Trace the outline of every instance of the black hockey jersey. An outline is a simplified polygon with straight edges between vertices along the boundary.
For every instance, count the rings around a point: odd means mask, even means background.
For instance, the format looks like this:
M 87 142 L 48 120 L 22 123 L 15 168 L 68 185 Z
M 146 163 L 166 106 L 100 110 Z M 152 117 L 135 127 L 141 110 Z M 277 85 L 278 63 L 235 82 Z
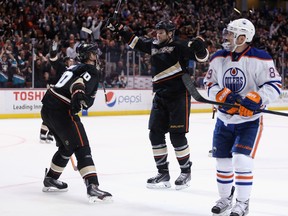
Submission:
M 85 93 L 87 97 L 87 104 L 88 108 L 93 105 L 98 87 L 100 75 L 100 71 L 96 69 L 95 65 L 85 64 L 80 64 L 78 65 L 74 65 L 68 68 L 63 74 L 59 80 L 53 88 L 48 89 L 42 100 L 43 105 L 47 106 L 52 109 L 57 109 L 65 107 L 70 110 L 70 105 L 72 90 L 72 86 L 75 81 L 82 78 L 85 88 Z
M 182 81 L 181 77 L 184 73 L 188 73 L 187 69 L 188 61 L 193 60 L 198 61 L 195 56 L 194 52 L 188 46 L 189 41 L 173 41 L 164 45 L 158 44 L 156 40 L 151 39 L 147 39 L 138 37 L 130 32 L 122 31 L 120 34 L 132 49 L 135 49 L 151 55 L 150 62 L 151 60 L 151 68 L 153 87 L 153 91 L 163 96 L 174 95 L 185 92 L 186 89 Z

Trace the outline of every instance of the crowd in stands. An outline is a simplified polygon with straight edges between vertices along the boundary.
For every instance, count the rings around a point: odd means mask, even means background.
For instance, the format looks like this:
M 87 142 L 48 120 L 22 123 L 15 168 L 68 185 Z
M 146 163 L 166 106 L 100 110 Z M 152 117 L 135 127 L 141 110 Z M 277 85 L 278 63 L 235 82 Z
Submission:
M 113 15 L 117 1 L 113 0 L 100 1 L 54 0 L 46 1 L 38 0 L 2 0 L 0 6 L 0 88 L 18 88 L 25 87 L 46 88 L 50 81 L 56 74 L 54 69 L 49 62 L 49 47 L 53 40 L 60 44 L 58 56 L 62 58 L 68 57 L 76 62 L 76 47 L 81 42 L 97 42 L 102 53 L 101 58 L 103 69 L 106 73 L 105 82 L 106 87 L 123 88 L 127 87 L 127 76 L 151 76 L 151 67 L 149 63 L 149 56 L 142 53 L 133 53 L 126 44 L 122 42 L 121 37 L 114 35 L 105 28 L 105 21 Z M 288 21 L 287 11 L 279 8 L 272 8 L 263 3 L 260 7 L 239 13 L 235 9 L 235 0 L 210 1 L 206 0 L 178 0 L 174 1 L 168 0 L 131 0 L 122 2 L 119 18 L 122 23 L 126 25 L 128 30 L 133 31 L 140 37 L 155 37 L 154 25 L 159 21 L 168 19 L 174 22 L 177 27 L 175 37 L 182 39 L 193 38 L 199 35 L 206 39 L 210 54 L 221 48 L 222 40 L 222 31 L 231 20 L 242 17 L 250 19 L 256 27 L 256 34 L 253 42 L 256 47 L 267 50 L 273 58 L 277 67 L 283 78 L 284 88 L 288 87 Z M 209 63 L 196 64 L 190 61 L 187 68 L 193 72 L 196 79 L 197 87 L 203 87 L 202 81 Z M 93 31 L 91 35 L 81 30 L 83 26 Z

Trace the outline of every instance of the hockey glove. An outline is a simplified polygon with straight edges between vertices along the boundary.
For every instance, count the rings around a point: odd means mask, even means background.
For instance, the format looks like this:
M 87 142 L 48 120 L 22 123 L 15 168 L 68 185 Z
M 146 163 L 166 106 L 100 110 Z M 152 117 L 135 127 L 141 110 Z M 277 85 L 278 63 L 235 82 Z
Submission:
M 50 46 L 49 55 L 50 53 L 50 58 L 55 58 L 57 54 L 58 49 L 58 45 L 56 41 L 53 41 L 51 45 Z
M 207 55 L 206 45 L 205 42 L 203 38 L 199 36 L 197 36 L 194 40 L 189 42 L 188 45 L 189 48 L 190 46 L 190 49 L 194 52 L 197 57 L 197 58 L 202 59 L 204 59 Z
M 240 116 L 252 117 L 251 116 L 255 113 L 253 112 L 261 108 L 262 100 L 260 96 L 257 92 L 249 92 L 246 96 L 242 101 L 240 105 L 239 112 Z
M 216 101 L 222 103 L 226 103 L 239 105 L 239 104 L 241 100 L 241 96 L 232 92 L 231 90 L 225 87 L 216 94 Z M 232 115 L 238 112 L 239 108 L 233 107 L 226 107 L 224 106 L 220 108 L 225 111 L 227 113 Z
M 71 110 L 73 114 L 77 114 L 82 108 L 86 109 L 88 108 L 87 103 L 87 98 L 85 94 L 84 90 L 80 89 L 78 89 L 74 91 L 71 97 Z
M 117 21 L 115 18 L 109 18 L 107 22 L 107 27 L 110 31 L 114 32 L 118 32 L 122 30 L 123 29 L 123 25 L 118 22 Z

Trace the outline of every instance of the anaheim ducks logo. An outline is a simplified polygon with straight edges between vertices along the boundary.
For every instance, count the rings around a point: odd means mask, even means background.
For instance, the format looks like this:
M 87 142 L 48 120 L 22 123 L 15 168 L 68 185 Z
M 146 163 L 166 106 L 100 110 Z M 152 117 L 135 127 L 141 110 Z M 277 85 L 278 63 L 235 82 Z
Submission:
M 232 91 L 236 93 L 237 93 L 241 92 L 244 87 L 245 87 L 246 83 L 246 77 L 242 70 L 238 68 L 230 68 L 224 73 L 223 80 L 223 86 L 227 87 L 228 88 Z

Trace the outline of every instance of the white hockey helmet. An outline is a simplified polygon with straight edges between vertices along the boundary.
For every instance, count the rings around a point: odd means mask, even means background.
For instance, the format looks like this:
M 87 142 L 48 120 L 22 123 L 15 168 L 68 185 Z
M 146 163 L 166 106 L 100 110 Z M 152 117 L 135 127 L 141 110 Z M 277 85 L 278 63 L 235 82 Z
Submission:
M 249 19 L 242 18 L 241 19 L 237 19 L 233 21 L 228 24 L 227 29 L 229 32 L 233 32 L 234 34 L 234 38 L 236 39 L 241 35 L 245 35 L 246 37 L 245 43 L 246 42 L 251 42 L 255 34 L 255 28 L 251 21 L 247 20 Z

